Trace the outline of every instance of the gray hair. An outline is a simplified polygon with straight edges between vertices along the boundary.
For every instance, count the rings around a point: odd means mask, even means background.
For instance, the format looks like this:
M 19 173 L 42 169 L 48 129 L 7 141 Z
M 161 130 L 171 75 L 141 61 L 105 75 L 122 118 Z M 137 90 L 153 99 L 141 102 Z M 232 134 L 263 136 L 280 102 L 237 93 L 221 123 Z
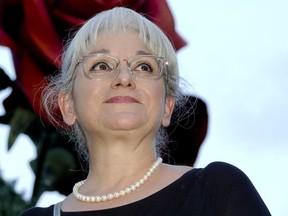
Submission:
M 174 96 L 176 103 L 181 96 L 179 89 L 179 75 L 176 54 L 174 49 L 171 43 L 165 34 L 153 23 L 146 18 L 132 10 L 122 7 L 117 7 L 110 10 L 99 13 L 86 22 L 79 30 L 71 40 L 67 43 L 65 51 L 62 57 L 62 63 L 61 72 L 49 78 L 49 83 L 43 92 L 43 107 L 46 112 L 48 118 L 53 124 L 64 131 L 72 141 L 76 142 L 76 146 L 79 153 L 84 157 L 88 157 L 88 152 L 84 135 L 79 124 L 77 122 L 73 127 L 68 127 L 63 121 L 58 108 L 58 97 L 60 92 L 71 96 L 72 94 L 74 76 L 75 68 L 79 60 L 87 52 L 88 48 L 97 44 L 97 38 L 100 34 L 109 35 L 114 35 L 120 32 L 125 32 L 131 30 L 139 33 L 139 39 L 142 40 L 152 54 L 163 57 L 168 61 L 168 65 L 164 70 L 163 76 L 165 85 L 166 96 Z M 156 143 L 158 146 L 164 144 L 165 140 L 166 140 L 163 135 L 163 128 L 160 128 L 156 138 Z

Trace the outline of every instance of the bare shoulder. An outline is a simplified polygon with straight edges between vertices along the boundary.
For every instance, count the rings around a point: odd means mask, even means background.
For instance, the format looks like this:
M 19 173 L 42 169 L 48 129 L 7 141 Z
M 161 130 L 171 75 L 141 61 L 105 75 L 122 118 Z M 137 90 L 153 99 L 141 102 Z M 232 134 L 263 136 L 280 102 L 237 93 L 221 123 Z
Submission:
M 165 176 L 166 181 L 169 181 L 165 184 L 170 183 L 171 183 L 182 177 L 183 175 L 193 169 L 193 167 L 187 166 L 181 166 L 175 165 L 163 164 L 161 172 L 162 177 L 163 176 Z
M 178 175 L 182 175 L 189 171 L 193 169 L 193 167 L 187 166 L 173 165 L 167 164 L 163 164 L 163 168 L 166 169 L 164 170 L 172 174 Z

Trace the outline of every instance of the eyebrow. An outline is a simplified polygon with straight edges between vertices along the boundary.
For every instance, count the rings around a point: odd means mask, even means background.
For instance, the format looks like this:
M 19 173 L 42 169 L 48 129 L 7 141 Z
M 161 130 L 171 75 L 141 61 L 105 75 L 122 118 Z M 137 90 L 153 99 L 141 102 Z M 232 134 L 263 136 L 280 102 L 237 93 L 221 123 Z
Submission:
M 96 50 L 89 53 L 90 54 L 96 54 L 99 53 L 108 54 L 111 52 L 107 49 L 99 49 L 101 50 Z
M 111 52 L 110 50 L 106 49 L 102 49 L 93 51 L 92 52 L 88 54 L 98 54 L 96 53 L 110 54 Z M 136 55 L 152 55 L 152 53 L 148 51 L 138 50 L 137 52 L 136 50 Z
M 148 51 L 138 51 L 137 50 L 136 55 L 152 55 L 152 53 Z

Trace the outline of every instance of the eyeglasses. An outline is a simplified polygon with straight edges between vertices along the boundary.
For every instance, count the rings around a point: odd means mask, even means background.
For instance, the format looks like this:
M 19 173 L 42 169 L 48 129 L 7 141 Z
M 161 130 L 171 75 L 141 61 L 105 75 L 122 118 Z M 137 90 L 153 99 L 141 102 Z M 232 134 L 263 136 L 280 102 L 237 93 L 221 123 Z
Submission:
M 78 63 L 82 63 L 84 75 L 89 79 L 96 80 L 110 79 L 114 77 L 117 73 L 120 64 L 120 60 L 112 56 L 106 54 L 100 53 L 91 54 L 86 56 L 81 59 Z M 127 59 L 123 59 L 127 64 L 128 68 L 134 79 L 147 80 L 157 80 L 161 78 L 163 74 L 163 68 L 169 64 L 164 58 L 153 55 L 137 55 Z

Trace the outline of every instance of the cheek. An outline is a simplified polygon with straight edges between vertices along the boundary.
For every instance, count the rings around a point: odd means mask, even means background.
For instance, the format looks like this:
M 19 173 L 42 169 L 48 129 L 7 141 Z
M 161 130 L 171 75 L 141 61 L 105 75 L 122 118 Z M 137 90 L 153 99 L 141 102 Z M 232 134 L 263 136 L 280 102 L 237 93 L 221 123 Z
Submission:
M 166 94 L 165 86 L 163 82 L 162 85 L 159 85 L 155 92 L 156 92 L 156 94 L 158 97 L 159 102 L 164 106 L 165 102 Z
M 99 90 L 93 81 L 87 80 L 88 79 L 81 77 L 77 77 L 79 78 L 76 78 L 74 83 L 72 95 L 73 99 L 74 109 L 78 120 L 80 114 L 81 115 L 82 115 L 88 112 L 88 106 L 89 108 L 92 102 L 94 103 L 98 101 L 92 99 L 95 98 L 95 95 Z
M 100 86 L 101 84 L 96 81 L 87 79 L 80 70 L 78 73 L 74 81 L 73 86 L 72 97 L 73 95 L 73 99 L 77 104 L 77 102 L 82 103 L 82 101 L 86 101 L 90 98 L 97 93 L 101 91 L 101 87 Z
M 154 88 L 149 87 L 146 89 L 150 89 L 151 101 L 151 109 L 156 110 L 158 110 L 158 113 L 159 117 L 162 117 L 164 112 L 165 106 L 165 88 L 163 83 L 162 85 L 158 85 L 158 86 Z
M 156 92 L 155 97 L 155 102 L 154 109 L 156 109 L 156 105 L 158 110 L 158 112 L 157 110 L 159 121 L 160 123 L 161 121 L 162 126 L 166 127 L 170 124 L 170 120 L 174 106 L 174 99 L 171 97 L 167 97 L 165 88 L 164 83 L 162 86 L 158 86 L 158 88 L 154 91 Z

